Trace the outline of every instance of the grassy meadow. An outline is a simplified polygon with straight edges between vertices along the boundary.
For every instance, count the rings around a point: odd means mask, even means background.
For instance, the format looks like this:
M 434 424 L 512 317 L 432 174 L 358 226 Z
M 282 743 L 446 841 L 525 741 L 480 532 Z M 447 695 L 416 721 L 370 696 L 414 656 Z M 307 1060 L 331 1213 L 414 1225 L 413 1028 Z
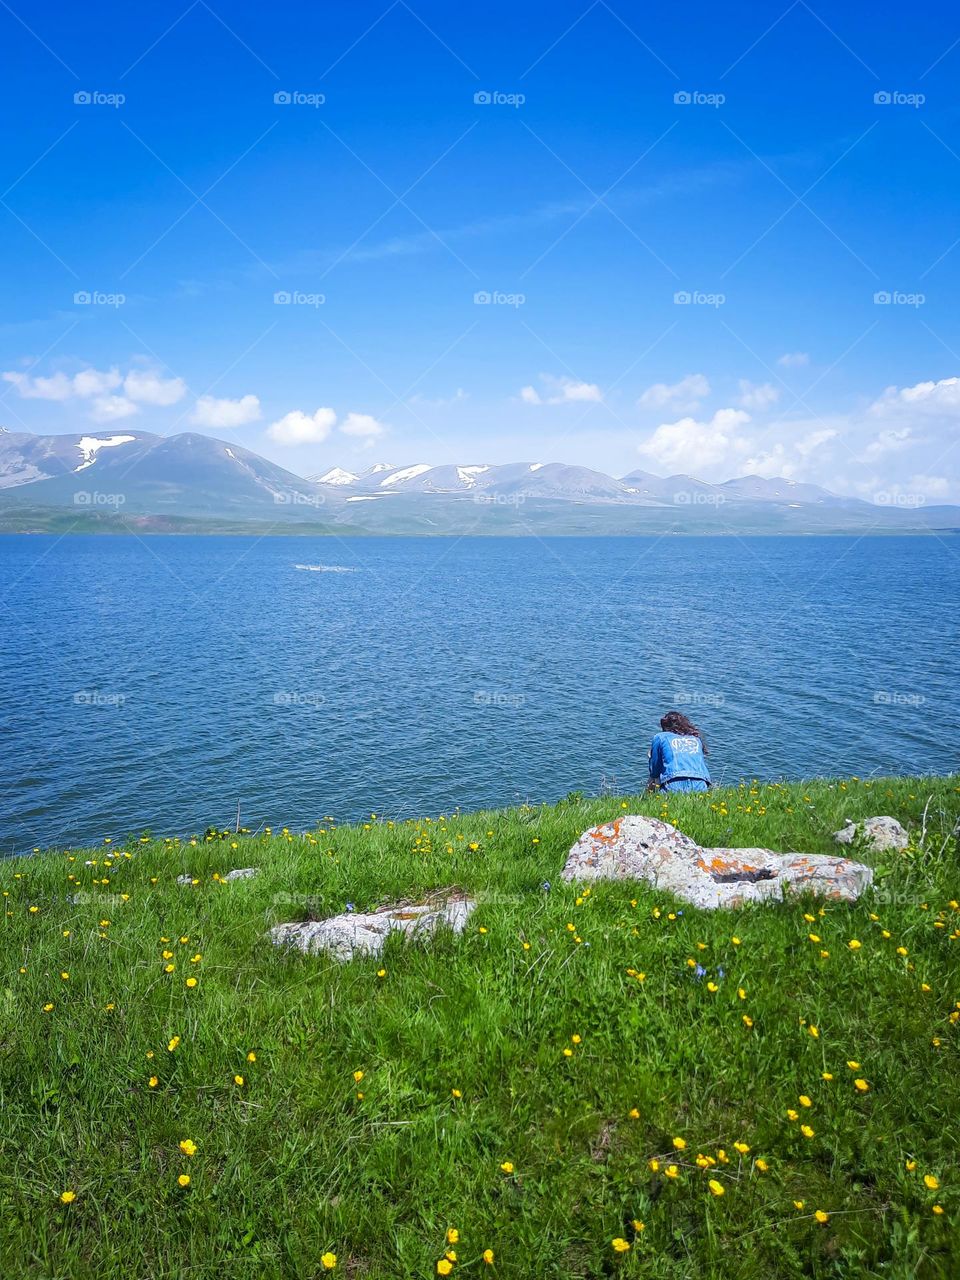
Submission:
M 175 839 L 138 832 L 89 850 L 57 850 L 0 864 L 3 899 L 0 1071 L 0 1273 L 49 1280 L 271 1280 L 275 1278 L 483 1276 L 506 1278 L 680 1277 L 955 1277 L 960 1275 L 960 870 L 956 834 L 960 780 L 930 778 L 743 786 L 698 796 L 571 798 L 554 806 L 350 826 Z M 565 852 L 583 830 L 627 811 L 663 816 L 702 843 L 829 853 L 843 819 L 890 813 L 912 830 L 907 852 L 861 856 L 878 870 L 876 887 L 856 906 L 803 900 L 715 913 L 696 911 L 636 883 L 563 884 Z M 278 952 L 263 939 L 269 924 L 360 909 L 454 884 L 480 898 L 465 934 L 414 944 L 391 938 L 383 957 L 348 963 Z M 223 885 L 217 878 L 235 867 L 260 867 L 258 878 Z

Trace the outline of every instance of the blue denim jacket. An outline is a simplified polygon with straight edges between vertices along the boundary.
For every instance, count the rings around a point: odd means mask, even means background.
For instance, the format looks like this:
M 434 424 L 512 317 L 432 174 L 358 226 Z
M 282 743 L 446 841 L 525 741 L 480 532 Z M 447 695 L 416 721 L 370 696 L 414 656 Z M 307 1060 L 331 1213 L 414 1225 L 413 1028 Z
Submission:
M 710 775 L 700 739 L 692 735 L 684 735 L 668 732 L 660 732 L 654 738 L 650 749 L 649 772 L 651 779 L 661 784 L 680 778 L 693 778 L 710 782 Z

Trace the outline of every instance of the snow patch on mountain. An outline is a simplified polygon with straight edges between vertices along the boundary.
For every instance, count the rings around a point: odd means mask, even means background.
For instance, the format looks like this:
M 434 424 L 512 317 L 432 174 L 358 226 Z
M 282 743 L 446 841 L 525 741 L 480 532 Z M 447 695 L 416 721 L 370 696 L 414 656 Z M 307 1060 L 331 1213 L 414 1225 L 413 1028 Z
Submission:
M 393 486 L 415 478 L 432 469 L 428 464 L 417 464 L 416 465 L 396 471 L 383 479 L 380 483 L 381 487 Z
M 82 459 L 81 464 L 73 469 L 75 473 L 83 470 L 95 463 L 97 451 L 104 447 L 111 447 L 134 441 L 137 437 L 130 435 L 117 435 L 103 439 L 90 436 L 84 436 L 77 442 L 77 448 L 81 451 Z
M 469 466 L 459 466 L 456 468 L 458 477 L 462 485 L 467 488 L 471 488 L 475 487 L 478 476 L 490 470 L 488 465 L 471 465 Z

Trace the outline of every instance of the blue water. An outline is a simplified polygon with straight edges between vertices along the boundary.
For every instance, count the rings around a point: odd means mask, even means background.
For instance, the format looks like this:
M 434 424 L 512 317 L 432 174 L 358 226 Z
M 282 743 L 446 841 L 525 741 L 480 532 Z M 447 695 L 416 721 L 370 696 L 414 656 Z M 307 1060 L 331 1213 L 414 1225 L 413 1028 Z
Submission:
M 645 780 L 647 748 L 661 712 L 676 705 L 705 729 L 715 779 L 956 770 L 960 708 L 955 671 L 960 593 L 960 541 L 934 538 L 317 539 L 312 538 L 0 536 L 0 720 L 4 753 L 0 808 L 0 852 L 126 835 L 132 830 L 185 834 L 234 821 L 239 798 L 244 825 L 308 826 L 329 813 L 342 821 L 374 812 L 393 817 L 558 798 L 571 790 L 638 790 Z

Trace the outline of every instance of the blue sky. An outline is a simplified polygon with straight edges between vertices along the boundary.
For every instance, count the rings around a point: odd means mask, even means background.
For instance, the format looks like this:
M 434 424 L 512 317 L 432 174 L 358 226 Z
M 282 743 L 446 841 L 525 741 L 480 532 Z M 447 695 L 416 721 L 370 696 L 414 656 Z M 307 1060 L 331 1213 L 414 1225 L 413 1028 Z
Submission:
M 957 197 L 960 186 L 960 14 L 942 3 L 884 11 L 859 3 L 818 7 L 803 3 L 661 6 L 591 3 L 453 5 L 400 0 L 312 6 L 180 1 L 137 9 L 114 3 L 0 7 L 0 38 L 10 57 L 3 111 L 0 223 L 0 422 L 11 430 L 198 430 L 236 440 L 305 475 L 335 463 L 569 461 L 623 474 L 638 468 L 721 479 L 750 470 L 816 480 L 841 491 L 960 501 L 960 329 Z

